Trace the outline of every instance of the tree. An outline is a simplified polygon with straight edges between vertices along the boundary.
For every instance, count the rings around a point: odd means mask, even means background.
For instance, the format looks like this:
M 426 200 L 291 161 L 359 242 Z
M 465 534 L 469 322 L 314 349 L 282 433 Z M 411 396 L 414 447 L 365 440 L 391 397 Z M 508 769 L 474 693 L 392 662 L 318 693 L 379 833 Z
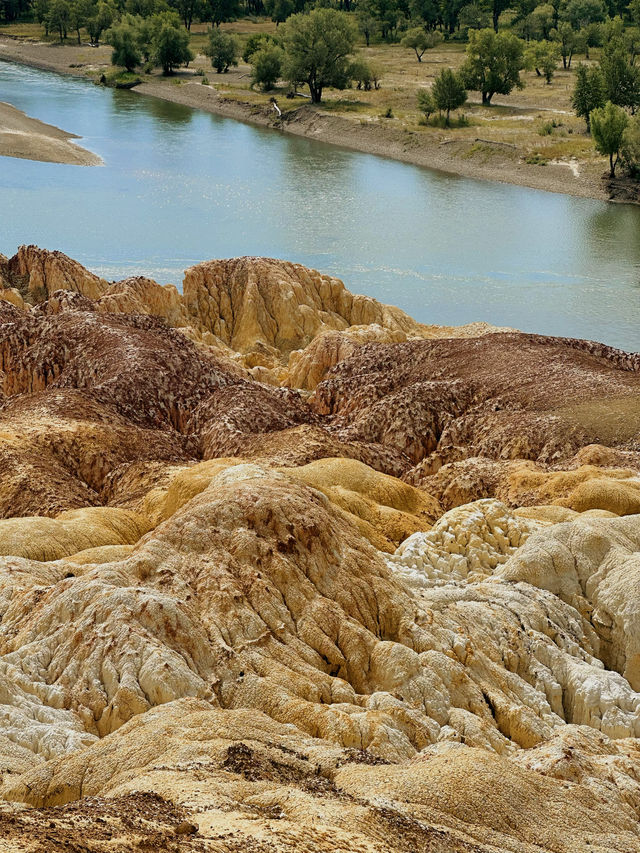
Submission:
M 277 27 L 289 18 L 294 11 L 294 5 L 293 0 L 268 0 L 265 4 L 265 9 L 275 23 Z
M 154 42 L 162 23 L 162 19 L 160 15 L 156 15 L 146 18 L 138 18 L 135 30 L 136 44 L 145 62 L 149 62 L 151 58 Z
M 556 11 L 553 5 L 549 4 L 541 4 L 535 8 L 529 17 L 532 36 L 538 39 L 548 39 L 551 31 L 553 29 L 556 16 Z
M 629 117 L 625 110 L 609 101 L 603 108 L 594 109 L 591 114 L 591 121 L 592 133 L 596 148 L 602 155 L 609 156 L 610 170 L 610 177 L 615 178 L 615 170 L 619 161 L 624 132 L 629 124 Z
M 441 11 L 439 3 L 434 0 L 409 0 L 408 5 L 408 9 L 411 20 L 417 22 L 421 22 L 424 29 L 432 30 L 441 19 Z
M 167 21 L 163 21 L 155 37 L 153 54 L 156 62 L 161 66 L 165 75 L 171 75 L 177 67 L 193 60 L 194 56 L 189 46 L 189 36 L 186 30 Z
M 629 123 L 623 134 L 622 143 L 620 151 L 621 159 L 625 167 L 631 176 L 640 178 L 640 116 L 635 116 Z
M 474 2 L 466 5 L 461 9 L 459 16 L 459 23 L 461 30 L 467 31 L 470 29 L 479 29 L 488 28 L 490 21 L 487 11 L 482 6 Z
M 351 65 L 350 70 L 350 76 L 353 82 L 355 82 L 358 90 L 363 89 L 366 91 L 379 88 L 379 73 L 375 66 L 373 66 L 362 57 L 357 57 Z
M 38 22 L 44 26 L 46 36 L 48 37 L 50 25 L 49 18 L 49 0 L 35 0 L 34 11 Z
M 594 109 L 603 107 L 606 101 L 606 95 L 604 79 L 601 70 L 597 67 L 589 67 L 581 63 L 576 70 L 576 80 L 572 98 L 572 106 L 576 114 L 586 120 L 587 133 L 591 133 L 591 114 Z
M 524 42 L 513 34 L 504 32 L 496 34 L 491 28 L 469 32 L 469 43 L 467 47 L 467 57 L 460 70 L 465 88 L 482 92 L 482 103 L 489 105 L 494 94 L 508 95 L 514 87 L 523 88 L 519 73 L 524 66 Z
M 640 104 L 640 68 L 631 64 L 627 50 L 623 42 L 614 38 L 603 48 L 600 65 L 604 77 L 607 99 L 614 104 L 631 109 L 633 113 Z
M 417 99 L 418 101 L 418 107 L 425 115 L 426 121 L 435 112 L 436 108 L 434 100 L 430 91 L 426 89 L 422 89 L 418 91 Z
M 560 5 L 559 12 L 559 16 L 561 20 L 569 22 L 576 31 L 595 22 L 604 21 L 607 16 L 605 8 L 601 0 L 566 0 Z
M 581 34 L 576 32 L 568 21 L 563 21 L 558 23 L 558 27 L 550 32 L 552 39 L 558 43 L 563 62 L 564 69 L 570 68 L 574 52 L 580 48 L 586 47 L 586 38 Z
M 356 36 L 355 29 L 351 19 L 346 13 L 328 8 L 317 8 L 306 14 L 301 13 L 291 16 L 283 26 L 283 37 L 285 52 L 284 74 L 294 84 L 306 83 L 309 87 L 312 102 L 317 104 L 321 101 L 323 89 L 329 86 L 341 89 L 345 88 L 349 82 L 350 56 L 353 52 Z
M 239 52 L 237 40 L 233 36 L 218 29 L 215 29 L 210 32 L 208 45 L 205 49 L 205 53 L 210 57 L 211 63 L 218 73 L 226 73 L 231 65 L 238 65 L 237 57 Z
M 533 44 L 526 50 L 525 57 L 526 67 L 535 69 L 538 76 L 544 76 L 548 85 L 550 84 L 558 65 L 560 54 L 560 49 L 557 43 L 546 41 L 541 41 Z
M 106 34 L 106 39 L 113 48 L 111 59 L 112 64 L 125 67 L 130 73 L 141 61 L 141 53 L 139 43 L 138 32 L 135 21 L 131 16 L 125 15 L 118 24 L 113 26 Z
M 460 75 L 454 72 L 450 68 L 446 68 L 436 75 L 431 93 L 435 107 L 442 112 L 446 112 L 446 125 L 449 126 L 450 120 L 450 112 L 457 109 L 466 103 L 467 96 L 464 84 Z
M 272 43 L 267 43 L 253 54 L 251 59 L 252 71 L 252 84 L 261 86 L 263 92 L 272 89 L 280 78 L 282 73 L 283 58 L 284 54 L 282 48 Z
M 437 31 L 429 32 L 425 31 L 423 27 L 416 27 L 408 31 L 401 42 L 402 46 L 413 49 L 417 58 L 418 62 L 422 62 L 422 57 L 427 50 L 442 41 L 442 35 Z
M 86 23 L 86 28 L 90 37 L 91 43 L 97 46 L 103 32 L 111 26 L 116 16 L 116 12 L 109 2 L 99 2 L 95 10 L 95 13 L 89 17 Z
M 70 5 L 68 0 L 52 0 L 49 9 L 48 19 L 50 28 L 58 31 L 61 44 L 67 36 L 67 30 L 70 22 L 71 12 Z
M 245 63 L 250 64 L 253 54 L 268 44 L 275 44 L 275 39 L 270 35 L 260 31 L 249 36 L 245 44 L 242 55 L 242 58 Z
M 369 48 L 371 39 L 374 35 L 378 26 L 377 20 L 373 12 L 370 0 L 359 0 L 356 11 L 356 17 L 359 29 L 365 38 L 366 44 Z
M 219 27 L 221 23 L 232 20 L 238 15 L 238 4 L 237 0 L 207 0 L 206 10 L 205 14 L 207 18 L 214 26 Z
M 203 12 L 201 0 L 171 0 L 172 7 L 176 9 L 186 29 L 190 32 L 194 16 L 204 13 Z
M 511 0 L 490 0 L 489 7 L 492 18 L 493 28 L 495 33 L 498 33 L 499 18 L 502 13 L 509 8 L 511 4 Z
M 76 31 L 78 44 L 81 44 L 81 28 L 84 27 L 91 13 L 92 8 L 91 0 L 73 0 L 70 4 L 70 26 Z

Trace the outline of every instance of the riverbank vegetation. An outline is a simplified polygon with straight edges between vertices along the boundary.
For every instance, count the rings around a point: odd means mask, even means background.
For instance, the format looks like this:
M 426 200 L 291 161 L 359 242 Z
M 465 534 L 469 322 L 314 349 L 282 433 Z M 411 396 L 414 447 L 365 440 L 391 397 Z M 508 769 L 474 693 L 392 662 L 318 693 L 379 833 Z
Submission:
M 610 103 L 624 112 L 621 142 L 608 171 L 636 180 L 640 169 L 633 140 L 638 132 L 634 116 L 640 105 L 640 0 L 555 0 L 547 4 L 529 0 L 482 0 L 466 3 L 455 0 L 316 0 L 316 4 L 293 0 L 0 0 L 1 32 L 59 42 L 96 45 L 105 40 L 112 45 L 112 63 L 145 79 L 181 70 L 181 78 L 218 72 L 208 84 L 225 97 L 273 109 L 277 117 L 291 115 L 306 99 L 323 111 L 371 126 L 380 123 L 440 145 L 456 143 L 459 157 L 511 160 L 537 168 L 560 162 L 576 174 L 604 172 L 603 145 L 591 136 L 591 115 Z

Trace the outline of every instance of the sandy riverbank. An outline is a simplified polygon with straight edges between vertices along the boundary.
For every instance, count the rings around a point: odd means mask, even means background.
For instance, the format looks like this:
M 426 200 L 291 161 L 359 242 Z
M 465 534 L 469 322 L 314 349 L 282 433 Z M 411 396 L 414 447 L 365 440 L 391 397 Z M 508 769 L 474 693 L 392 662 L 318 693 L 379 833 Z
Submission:
M 69 141 L 80 137 L 30 117 L 20 110 L 9 104 L 0 101 L 0 155 L 49 162 L 88 166 L 101 164 L 101 158 Z
M 0 102 L 0 155 L 41 161 L 84 166 L 98 165 L 102 163 L 101 157 L 70 141 L 81 137 L 55 126 L 40 121 L 27 115 L 11 104 Z M 39 67 L 49 70 L 61 70 L 51 65 L 43 64 Z
M 516 146 L 480 137 L 474 140 L 471 153 L 468 139 L 464 140 L 452 133 L 436 136 L 395 126 L 381 119 L 368 121 L 356 116 L 336 115 L 304 103 L 279 118 L 271 107 L 262 103 L 246 103 L 241 98 L 221 95 L 214 86 L 203 85 L 193 68 L 183 71 L 170 81 L 158 76 L 149 77 L 132 91 L 210 112 L 215 114 L 357 150 L 466 177 L 503 182 L 548 191 L 604 200 L 611 198 L 610 188 L 603 183 L 599 163 L 577 166 L 565 162 L 534 165 L 527 163 Z M 0 36 L 0 59 L 17 62 L 42 69 L 80 76 L 90 75 L 109 65 L 110 48 L 26 42 Z M 622 200 L 629 200 L 622 181 L 614 195 Z

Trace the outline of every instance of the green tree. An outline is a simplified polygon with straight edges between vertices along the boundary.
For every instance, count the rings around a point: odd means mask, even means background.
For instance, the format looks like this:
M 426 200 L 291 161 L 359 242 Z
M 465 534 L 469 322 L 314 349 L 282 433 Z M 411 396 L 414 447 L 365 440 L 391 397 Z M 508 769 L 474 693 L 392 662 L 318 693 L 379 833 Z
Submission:
M 81 45 L 81 30 L 85 25 L 92 12 L 92 5 L 91 0 L 71 0 L 70 7 L 70 26 L 76 31 L 77 37 L 77 43 Z
M 411 20 L 417 22 L 421 22 L 425 29 L 432 30 L 441 19 L 441 10 L 437 0 L 409 0 L 408 5 L 408 9 Z
M 576 80 L 572 98 L 572 106 L 576 114 L 585 119 L 588 134 L 591 132 L 591 114 L 594 109 L 603 107 L 606 101 L 606 93 L 604 80 L 601 70 L 597 67 L 589 67 L 581 63 L 576 70 Z
M 145 62 L 149 62 L 153 51 L 153 46 L 155 38 L 160 29 L 162 20 L 159 15 L 155 15 L 145 18 L 137 18 L 135 31 L 136 43 L 137 47 Z
M 371 37 L 373 38 L 378 28 L 378 22 L 376 17 L 372 8 L 371 0 L 359 0 L 356 11 L 356 17 L 359 30 L 364 36 L 367 47 L 370 46 Z
M 568 21 L 560 21 L 556 29 L 551 31 L 551 36 L 554 41 L 558 43 L 563 62 L 563 66 L 566 70 L 571 67 L 572 59 L 575 52 L 580 49 L 586 46 L 586 37 L 581 33 L 576 32 Z
M 432 48 L 442 40 L 442 35 L 437 31 L 428 32 L 422 27 L 417 27 L 409 30 L 403 38 L 401 42 L 402 46 L 408 48 L 413 49 L 417 58 L 420 63 L 424 54 L 428 49 Z
M 595 22 L 600 22 L 605 20 L 607 16 L 606 10 L 601 0 L 566 0 L 560 4 L 559 12 L 559 16 L 561 20 L 569 22 L 576 31 L 586 27 Z
M 621 159 L 629 174 L 636 178 L 640 178 L 640 115 L 636 115 L 629 123 L 623 134 L 622 144 L 620 151 Z
M 313 103 L 320 103 L 324 87 L 345 88 L 349 82 L 350 58 L 355 44 L 356 32 L 350 16 L 346 13 L 328 8 L 317 8 L 306 14 L 299 13 L 291 16 L 283 26 L 283 39 L 285 51 L 284 73 L 288 80 L 294 84 L 304 83 L 308 85 Z
M 171 6 L 176 9 L 185 28 L 190 31 L 194 17 L 204 15 L 204 10 L 201 0 L 171 0 Z
M 538 39 L 548 39 L 551 31 L 553 29 L 556 17 L 556 11 L 553 5 L 549 4 L 542 4 L 537 6 L 530 15 L 532 28 L 532 35 Z
M 238 14 L 238 0 L 207 0 L 205 16 L 214 26 L 219 27 L 221 23 L 233 20 Z
M 294 5 L 293 0 L 268 0 L 265 4 L 265 9 L 271 18 L 276 24 L 276 28 L 294 13 Z
M 615 170 L 619 161 L 621 148 L 625 131 L 629 123 L 629 117 L 625 110 L 609 101 L 604 107 L 593 110 L 591 114 L 591 123 L 592 133 L 596 148 L 602 155 L 609 156 L 610 170 L 610 177 L 615 178 Z
M 34 7 L 34 12 L 37 20 L 44 28 L 45 32 L 45 36 L 49 36 L 50 23 L 49 20 L 49 7 L 50 5 L 49 0 L 35 0 Z
M 542 41 L 531 44 L 525 53 L 525 58 L 526 68 L 535 69 L 538 76 L 544 76 L 548 85 L 550 84 L 553 77 L 558 66 L 560 55 L 560 49 L 557 43 L 546 41 Z
M 470 32 L 467 50 L 467 57 L 460 70 L 466 88 L 481 92 L 483 104 L 489 105 L 494 94 L 508 95 L 514 87 L 523 88 L 519 73 L 524 66 L 524 42 L 513 34 L 504 32 L 496 34 L 491 28 Z
M 261 86 L 263 92 L 272 89 L 281 77 L 284 54 L 282 48 L 275 44 L 271 44 L 267 43 L 253 54 L 251 59 L 252 71 L 252 84 Z
M 466 5 L 461 9 L 459 16 L 459 27 L 464 31 L 481 29 L 489 27 L 490 19 L 488 13 L 480 4 L 474 2 Z
M 90 37 L 91 43 L 97 46 L 103 32 L 111 26 L 116 16 L 116 9 L 108 2 L 99 2 L 92 15 L 88 19 L 85 25 Z
M 600 62 L 600 67 L 604 77 L 607 99 L 614 104 L 631 109 L 633 113 L 640 104 L 640 68 L 631 64 L 628 52 L 623 42 L 614 38 L 604 46 Z
M 436 108 L 441 112 L 445 112 L 446 116 L 445 122 L 448 127 L 450 123 L 450 112 L 459 108 L 465 104 L 467 99 L 467 95 L 462 77 L 449 68 L 445 68 L 436 75 L 431 93 Z
M 48 19 L 49 27 L 59 33 L 60 42 L 62 43 L 67 35 L 67 30 L 70 23 L 71 13 L 70 3 L 66 0 L 52 0 L 49 9 Z
M 244 46 L 242 54 L 242 58 L 245 63 L 250 64 L 253 54 L 262 48 L 269 44 L 275 44 L 275 39 L 271 35 L 260 31 L 249 36 Z
M 226 73 L 230 66 L 238 64 L 239 45 L 235 37 L 218 29 L 213 29 L 209 35 L 209 40 L 205 52 L 210 58 L 212 66 L 216 69 L 217 73 Z
M 436 106 L 430 90 L 424 89 L 420 89 L 417 95 L 418 107 L 424 114 L 427 121 L 437 108 Z
M 118 24 L 114 25 L 106 34 L 106 39 L 113 48 L 111 59 L 112 64 L 125 67 L 127 71 L 132 71 L 141 61 L 141 54 L 138 31 L 135 19 L 125 14 Z
M 372 65 L 361 56 L 358 56 L 352 63 L 350 69 L 350 76 L 353 82 L 355 82 L 358 90 L 363 90 L 368 91 L 379 88 L 379 73 L 374 65 Z
M 194 56 L 189 46 L 189 34 L 184 28 L 178 27 L 168 21 L 163 21 L 154 39 L 153 54 L 156 63 L 161 66 L 165 75 L 171 75 L 177 67 L 193 60 Z

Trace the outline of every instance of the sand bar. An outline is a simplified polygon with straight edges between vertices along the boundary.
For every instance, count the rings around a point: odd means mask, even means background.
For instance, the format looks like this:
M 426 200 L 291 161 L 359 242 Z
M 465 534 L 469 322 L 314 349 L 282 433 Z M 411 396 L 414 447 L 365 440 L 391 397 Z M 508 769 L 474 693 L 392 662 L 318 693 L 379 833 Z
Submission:
M 70 141 L 80 137 L 28 116 L 22 111 L 7 103 L 0 102 L 0 155 L 42 161 L 84 166 L 99 165 L 103 162 L 100 157 Z

